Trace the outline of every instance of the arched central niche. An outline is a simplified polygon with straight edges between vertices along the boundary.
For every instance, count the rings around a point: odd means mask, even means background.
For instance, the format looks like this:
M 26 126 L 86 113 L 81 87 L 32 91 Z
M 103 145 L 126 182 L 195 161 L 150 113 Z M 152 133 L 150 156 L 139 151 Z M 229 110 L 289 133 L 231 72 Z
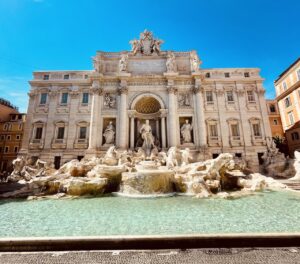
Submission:
M 151 96 L 144 96 L 138 100 L 135 105 L 135 109 L 138 113 L 145 114 L 150 114 L 159 112 L 160 108 L 161 110 L 161 105 L 159 101 L 155 98 Z

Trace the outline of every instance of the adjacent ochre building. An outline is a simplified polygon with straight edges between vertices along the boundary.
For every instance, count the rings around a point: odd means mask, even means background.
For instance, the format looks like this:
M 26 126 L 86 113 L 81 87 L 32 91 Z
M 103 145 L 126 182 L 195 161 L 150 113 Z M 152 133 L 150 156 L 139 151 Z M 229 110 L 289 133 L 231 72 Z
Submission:
M 294 151 L 300 149 L 299 135 L 300 111 L 300 57 L 295 62 L 288 67 L 283 73 L 281 73 L 277 80 L 274 81 L 276 92 L 276 99 L 278 103 L 283 129 L 286 133 L 286 137 L 289 149 L 290 155 L 293 156 Z
M 276 100 L 266 100 L 267 104 L 267 108 L 269 117 L 269 121 L 271 129 L 272 137 L 284 138 L 285 136 L 283 129 L 280 115 L 278 105 Z
M 30 157 L 38 158 L 55 163 L 56 167 L 69 160 L 76 158 L 80 159 L 85 155 L 93 155 L 102 153 L 114 144 L 121 149 L 136 149 L 144 144 L 140 129 L 147 119 L 151 127 L 155 145 L 160 149 L 167 149 L 173 146 L 184 148 L 188 147 L 200 159 L 214 157 L 225 151 L 246 159 L 253 166 L 257 165 L 260 157 L 266 149 L 266 138 L 271 136 L 267 107 L 264 95 L 263 81 L 257 68 L 219 68 L 203 69 L 199 67 L 201 63 L 195 51 L 182 52 L 168 51 L 161 51 L 160 47 L 163 42 L 153 37 L 152 32 L 144 31 L 138 40 L 131 40 L 132 51 L 106 52 L 98 51 L 93 59 L 94 69 L 85 71 L 41 71 L 33 73 L 34 77 L 30 82 L 31 86 L 27 120 L 21 154 Z M 187 134 L 181 133 L 184 128 Z
M 12 161 L 16 158 L 21 146 L 24 124 L 26 117 L 26 115 L 18 112 L 17 108 L 8 101 L 0 98 L 0 172 L 11 172 L 13 168 L 12 165 Z

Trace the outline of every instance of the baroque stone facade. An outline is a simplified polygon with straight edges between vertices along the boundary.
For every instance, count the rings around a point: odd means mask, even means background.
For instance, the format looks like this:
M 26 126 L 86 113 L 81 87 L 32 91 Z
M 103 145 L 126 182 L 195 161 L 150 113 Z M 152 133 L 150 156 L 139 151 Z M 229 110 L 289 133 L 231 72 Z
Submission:
M 53 71 L 33 72 L 34 79 L 30 81 L 31 87 L 29 94 L 30 99 L 21 155 L 39 158 L 51 162 L 55 162 L 56 166 L 72 159 L 90 155 L 100 154 L 114 144 L 121 149 L 136 149 L 143 146 L 142 127 L 148 119 L 155 146 L 159 149 L 166 149 L 173 146 L 190 149 L 194 156 L 200 159 L 209 158 L 225 151 L 244 158 L 253 166 L 258 165 L 259 158 L 266 149 L 266 138 L 271 136 L 263 85 L 257 68 L 200 69 L 201 62 L 196 51 L 181 52 L 161 51 L 162 40 L 154 38 L 152 33 L 146 30 L 140 34 L 140 39 L 130 41 L 133 50 L 121 52 L 106 52 L 98 51 L 93 60 L 94 69 L 90 71 Z

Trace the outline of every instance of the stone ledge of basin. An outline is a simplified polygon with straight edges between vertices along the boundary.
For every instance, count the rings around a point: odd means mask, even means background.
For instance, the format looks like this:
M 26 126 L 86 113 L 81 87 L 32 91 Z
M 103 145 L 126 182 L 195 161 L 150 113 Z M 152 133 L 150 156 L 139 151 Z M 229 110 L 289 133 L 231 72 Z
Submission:
M 53 237 L 14 237 L 0 238 L 0 243 L 19 242 L 52 242 L 82 241 L 101 241 L 132 240 L 144 240 L 148 239 L 153 240 L 161 239 L 159 240 L 180 239 L 220 239 L 224 238 L 228 239 L 249 238 L 281 238 L 300 237 L 300 232 L 295 232 L 291 233 L 285 232 L 283 233 L 230 233 L 208 234 L 204 234 L 170 235 L 128 235 L 120 236 L 122 235 L 104 236 L 75 236 Z

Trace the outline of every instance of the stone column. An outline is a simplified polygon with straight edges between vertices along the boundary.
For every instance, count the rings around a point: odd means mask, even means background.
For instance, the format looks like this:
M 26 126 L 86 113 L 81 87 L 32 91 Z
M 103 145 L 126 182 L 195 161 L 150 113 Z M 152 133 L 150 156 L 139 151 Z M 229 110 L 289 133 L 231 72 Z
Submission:
M 198 125 L 199 141 L 199 147 L 202 147 L 207 145 L 207 140 L 205 120 L 203 103 L 203 99 L 202 90 L 200 84 L 196 78 L 196 81 L 194 91 L 196 104 L 195 108 L 196 112 L 196 120 Z
M 168 95 L 169 93 L 168 100 L 169 111 L 168 114 L 168 138 L 169 140 L 168 144 L 170 148 L 171 147 L 177 146 L 177 133 L 179 129 L 177 126 L 177 121 L 178 115 L 176 111 L 176 97 L 177 89 L 174 87 L 173 86 L 169 86 L 168 89 Z
M 91 91 L 93 95 L 92 97 L 91 118 L 90 124 L 89 139 L 89 146 L 88 150 L 94 152 L 96 152 L 98 146 L 97 145 L 97 137 L 102 136 L 101 130 L 100 132 L 99 130 L 99 120 L 100 120 L 99 116 L 101 116 L 101 110 L 100 97 L 103 93 L 103 89 L 99 87 L 101 86 L 100 85 L 99 81 L 95 80 L 93 82 Z
M 134 147 L 135 131 L 134 126 L 135 116 L 134 111 L 130 111 L 129 113 L 130 121 L 130 148 L 133 149 L 134 149 L 135 145 Z
M 237 92 L 237 98 L 239 111 L 239 115 L 241 124 L 241 129 L 240 134 L 242 141 L 243 139 L 245 150 L 245 154 L 246 152 L 246 147 L 252 146 L 251 133 L 251 129 L 252 129 L 249 125 L 248 109 L 246 107 L 245 89 L 243 85 L 238 83 L 236 84 Z
M 75 91 L 70 92 L 70 96 L 69 121 L 68 128 L 65 132 L 69 133 L 67 135 L 67 149 L 73 149 L 74 147 L 74 141 L 76 140 L 77 136 L 76 134 L 77 130 L 75 120 L 76 122 L 76 116 L 78 112 L 79 102 L 79 93 L 78 89 Z
M 22 143 L 20 151 L 18 156 L 25 156 L 28 154 L 29 150 L 29 146 L 31 138 L 33 134 L 33 118 L 34 112 L 36 105 L 36 100 L 38 100 L 38 96 L 37 92 L 33 91 L 32 91 L 28 93 L 29 98 L 29 102 L 27 112 L 26 121 L 24 125 L 23 135 L 22 139 Z
M 223 85 L 221 84 L 216 84 L 216 93 L 218 110 L 219 120 L 220 133 L 219 138 L 221 139 L 222 143 L 223 152 L 226 152 L 229 147 L 229 134 L 228 123 L 227 123 L 223 112 L 226 107 L 225 102 Z
M 258 101 L 260 108 L 261 112 L 260 110 L 262 121 L 262 129 L 264 129 L 265 138 L 266 137 L 272 137 L 271 127 L 270 126 L 268 114 L 266 101 L 264 96 L 265 92 L 265 90 L 262 85 L 262 83 L 257 83 L 257 87 Z
M 161 117 L 161 140 L 163 150 L 165 147 L 166 149 L 166 133 L 165 118 L 166 114 L 163 113 Z
M 46 136 L 45 137 L 45 141 L 44 148 L 47 149 L 51 149 L 51 144 L 54 138 L 55 132 L 55 126 L 54 122 L 56 118 L 56 112 L 58 101 L 57 102 L 57 97 L 58 93 L 55 91 L 56 86 L 51 88 L 55 90 L 54 91 L 50 91 L 48 94 L 49 105 L 48 106 L 48 123 L 46 127 L 43 128 L 47 131 L 44 131 Z
M 120 101 L 120 105 L 118 110 L 119 118 L 119 127 L 118 132 L 119 130 L 119 135 L 117 135 L 119 140 L 119 147 L 122 149 L 127 149 L 128 147 L 128 124 L 127 105 L 127 95 L 128 91 L 127 84 L 125 80 L 121 80 L 121 84 L 119 89 Z

